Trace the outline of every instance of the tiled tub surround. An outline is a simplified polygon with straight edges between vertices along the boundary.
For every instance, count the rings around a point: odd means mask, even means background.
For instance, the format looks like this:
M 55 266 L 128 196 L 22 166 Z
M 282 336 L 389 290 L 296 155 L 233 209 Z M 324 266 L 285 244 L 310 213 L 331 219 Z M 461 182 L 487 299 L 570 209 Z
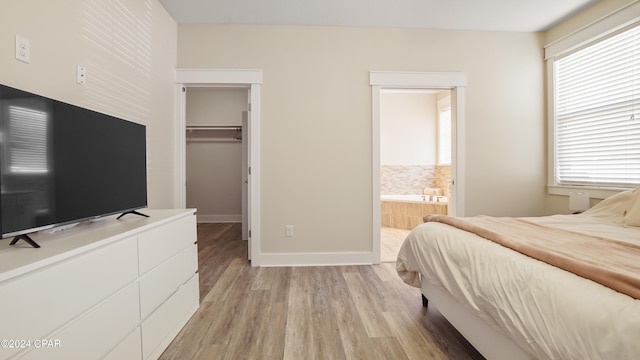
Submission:
M 443 196 L 449 196 L 450 166 L 416 165 L 382 165 L 380 173 L 380 186 L 381 194 L 402 194 L 407 195 L 418 194 L 422 194 L 424 188 L 438 188 L 443 190 Z
M 405 196 L 399 196 L 396 200 L 391 196 L 382 196 L 381 203 L 381 226 L 387 227 L 410 230 L 423 222 L 423 216 L 431 214 L 442 214 L 446 215 L 448 210 L 448 202 L 421 201 L 420 196 L 414 196 L 418 199 L 413 200 L 409 199 Z
M 451 170 L 451 166 L 435 166 L 432 177 L 432 187 L 442 189 L 444 196 L 449 197 L 451 196 L 450 192 Z
M 381 226 L 410 230 L 422 223 L 423 215 L 434 214 L 448 214 L 448 202 L 422 201 L 422 195 L 425 188 L 431 188 L 442 189 L 442 196 L 449 197 L 450 166 L 414 165 L 381 165 Z M 391 199 L 392 195 L 401 195 Z

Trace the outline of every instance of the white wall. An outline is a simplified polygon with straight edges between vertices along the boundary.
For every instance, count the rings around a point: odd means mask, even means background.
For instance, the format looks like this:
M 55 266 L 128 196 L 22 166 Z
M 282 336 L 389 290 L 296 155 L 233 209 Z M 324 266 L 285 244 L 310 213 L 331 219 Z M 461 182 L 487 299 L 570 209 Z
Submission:
M 242 143 L 233 139 L 237 131 L 230 131 L 199 131 L 187 132 L 186 157 L 186 207 L 198 209 L 198 222 L 241 222 L 241 183 L 241 169 Z M 248 89 L 238 88 L 206 88 L 192 87 L 187 89 L 186 102 L 186 125 L 242 125 L 242 112 L 247 110 Z
M 134 0 L 125 2 L 80 0 L 53 1 L 43 0 L 3 1 L 0 7 L 0 83 L 147 125 L 148 191 L 150 207 L 167 208 L 174 206 L 175 175 L 175 135 L 174 128 L 177 25 L 157 0 Z M 28 64 L 15 60 L 15 34 L 28 38 L 31 49 L 31 62 Z M 76 68 L 78 64 L 86 68 L 87 83 L 83 86 L 76 84 Z
M 539 215 L 544 210 L 545 161 L 543 68 L 541 34 L 519 33 L 323 27 L 225 25 L 184 25 L 178 26 L 178 67 L 183 68 L 263 69 L 261 143 L 262 182 L 261 187 L 261 251 L 265 253 L 301 253 L 364 252 L 372 250 L 372 167 L 371 88 L 369 84 L 369 70 L 412 71 L 458 71 L 468 73 L 466 138 L 467 214 L 518 215 Z M 285 238 L 286 224 L 295 225 L 295 237 Z
M 435 93 L 415 92 L 394 92 L 382 92 L 380 96 L 380 157 L 381 165 L 436 165 L 437 159 L 437 106 Z

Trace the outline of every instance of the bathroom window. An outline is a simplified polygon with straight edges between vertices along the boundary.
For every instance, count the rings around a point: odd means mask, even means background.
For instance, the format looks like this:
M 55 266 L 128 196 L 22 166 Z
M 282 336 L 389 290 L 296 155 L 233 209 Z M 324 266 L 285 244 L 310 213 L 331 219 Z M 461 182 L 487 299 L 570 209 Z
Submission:
M 438 160 L 437 162 L 439 166 L 447 165 L 451 165 L 451 109 L 450 96 L 445 97 L 445 98 L 438 100 L 438 147 L 437 156 Z
M 629 186 L 640 184 L 640 114 L 635 115 L 635 111 L 640 108 L 640 27 L 637 26 L 553 61 L 554 91 L 554 178 L 556 185 Z

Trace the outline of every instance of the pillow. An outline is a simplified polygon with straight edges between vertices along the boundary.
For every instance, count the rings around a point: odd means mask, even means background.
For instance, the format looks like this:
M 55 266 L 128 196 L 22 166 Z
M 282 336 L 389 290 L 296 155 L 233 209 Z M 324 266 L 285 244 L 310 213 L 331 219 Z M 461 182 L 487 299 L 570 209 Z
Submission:
M 593 216 L 604 217 L 614 219 L 620 223 L 624 221 L 625 214 L 634 195 L 634 192 L 630 191 L 623 191 L 606 198 L 582 213 Z
M 636 188 L 633 192 L 633 196 L 629 202 L 626 213 L 624 219 L 624 226 L 629 226 L 640 227 L 640 191 Z

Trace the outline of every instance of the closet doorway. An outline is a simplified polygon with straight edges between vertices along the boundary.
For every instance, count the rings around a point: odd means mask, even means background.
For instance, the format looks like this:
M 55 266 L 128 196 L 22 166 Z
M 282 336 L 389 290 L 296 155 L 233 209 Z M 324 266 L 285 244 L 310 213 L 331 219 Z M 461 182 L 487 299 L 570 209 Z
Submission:
M 263 71 L 256 70 L 177 69 L 176 76 L 178 99 L 176 130 L 177 137 L 176 166 L 176 203 L 181 207 L 197 207 L 198 220 L 205 222 L 243 222 L 243 239 L 248 240 L 248 258 L 253 266 L 260 266 L 260 96 Z M 197 180 L 192 176 L 204 176 Z M 196 149 L 186 149 L 192 145 Z
M 197 208 L 197 223 L 242 223 L 242 240 L 248 240 L 247 210 L 248 206 L 246 197 L 248 181 L 246 172 L 247 152 L 246 123 L 249 99 L 249 90 L 244 87 L 188 87 L 186 93 L 186 208 Z

